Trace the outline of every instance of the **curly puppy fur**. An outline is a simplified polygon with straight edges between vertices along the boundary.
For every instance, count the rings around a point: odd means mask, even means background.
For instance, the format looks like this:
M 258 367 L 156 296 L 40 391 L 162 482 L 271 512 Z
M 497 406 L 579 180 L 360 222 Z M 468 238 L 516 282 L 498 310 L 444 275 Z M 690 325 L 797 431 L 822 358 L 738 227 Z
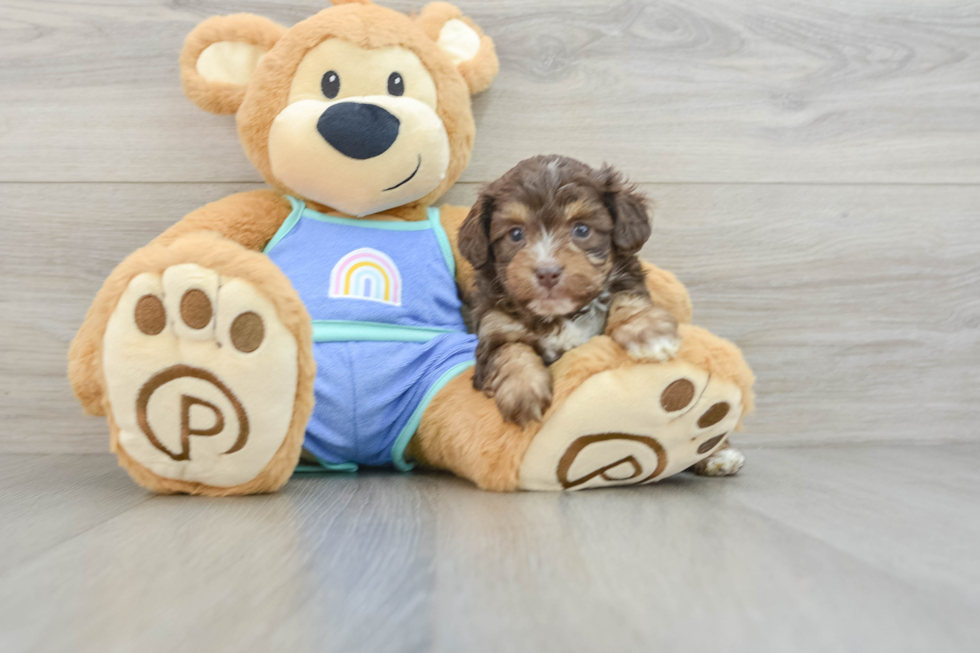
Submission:
M 494 398 L 505 419 L 522 425 L 540 419 L 552 400 L 551 373 L 545 368 L 567 351 L 605 332 L 636 360 L 666 360 L 675 354 L 679 345 L 676 319 L 666 310 L 654 304 L 645 284 L 644 268 L 636 254 L 652 233 L 645 198 L 608 165 L 598 170 L 564 156 L 539 156 L 521 162 L 498 180 L 486 186 L 459 231 L 459 249 L 477 272 L 473 315 L 479 337 L 474 386 Z

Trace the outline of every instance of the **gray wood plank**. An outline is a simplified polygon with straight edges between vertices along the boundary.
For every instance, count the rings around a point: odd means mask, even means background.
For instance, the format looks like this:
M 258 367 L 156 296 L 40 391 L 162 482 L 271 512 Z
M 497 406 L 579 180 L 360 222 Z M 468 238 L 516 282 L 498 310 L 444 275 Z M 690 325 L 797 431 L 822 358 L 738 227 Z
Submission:
M 915 1 L 835 0 L 831 2 L 694 0 L 680 4 L 638 0 L 509 0 L 491 3 L 462 0 L 458 3 L 496 39 L 503 67 L 495 87 L 477 99 L 478 145 L 464 181 L 488 181 L 524 156 L 555 151 L 595 161 L 616 159 L 640 181 L 782 182 L 977 182 L 980 178 L 980 14 L 974 1 L 952 0 L 925 6 Z M 227 2 L 173 3 L 155 0 L 97 4 L 3 0 L 0 61 L 0 181 L 259 181 L 238 144 L 232 119 L 202 114 L 182 97 L 176 59 L 184 36 L 206 15 L 229 12 Z M 255 1 L 234 6 L 292 24 L 322 7 L 324 2 Z M 405 11 L 421 8 L 423 0 L 392 0 L 383 4 Z
M 659 207 L 654 236 L 643 253 L 674 272 L 689 286 L 694 304 L 694 321 L 741 345 L 758 378 L 758 417 L 748 422 L 749 440 L 811 442 L 879 440 L 923 440 L 974 441 L 980 439 L 978 397 L 980 393 L 980 187 L 862 186 L 663 186 L 649 191 Z
M 418 480 L 386 474 L 373 476 L 294 480 L 283 493 L 267 496 L 216 500 L 193 497 L 154 497 L 122 515 L 0 577 L 0 646 L 1 650 L 152 651 L 421 651 L 429 649 L 434 545 L 430 523 L 434 515 L 421 501 Z
M 861 492 L 838 490 L 835 504 L 824 503 L 806 531 L 797 525 L 808 518 L 784 519 L 791 506 L 805 515 L 809 501 L 842 481 L 834 458 L 807 458 L 812 449 L 770 450 L 766 456 L 751 457 L 743 476 L 719 481 L 677 476 L 644 493 L 628 489 L 577 495 L 522 495 L 515 497 L 445 493 L 438 505 L 442 565 L 452 570 L 437 604 L 448 624 L 438 650 L 496 650 L 839 651 L 932 650 L 969 651 L 980 641 L 980 631 L 968 615 L 976 610 L 969 578 L 977 573 L 975 532 L 950 554 L 950 564 L 968 568 L 959 581 L 945 587 L 911 578 L 899 567 L 884 569 L 836 545 L 847 527 L 858 530 L 890 559 L 931 558 L 931 542 L 960 535 L 945 515 L 926 517 L 896 540 L 890 536 L 907 522 L 891 492 L 903 479 L 876 465 L 876 449 L 856 450 L 853 458 L 873 468 Z M 976 476 L 968 493 L 933 492 L 923 486 L 920 503 L 934 505 L 943 499 L 956 520 L 976 521 Z M 757 509 L 755 504 L 782 492 L 786 515 Z M 837 507 L 844 515 L 829 529 L 822 529 L 819 517 Z M 932 447 L 893 454 L 913 461 L 929 457 Z M 965 450 L 957 468 L 967 473 L 976 446 Z M 875 522 L 861 523 L 865 509 L 886 508 Z
M 112 464 L 114 459 L 106 456 L 80 455 L 2 455 L 0 461 L 0 576 L 11 568 L 44 554 L 48 550 L 104 522 L 149 499 L 151 495 L 135 486 L 123 470 Z
M 806 534 L 891 575 L 899 576 L 927 591 L 956 594 L 980 606 L 980 562 L 975 551 L 980 538 L 980 520 L 962 511 L 965 504 L 980 506 L 980 478 L 975 469 L 980 444 L 933 447 L 839 446 L 801 449 L 788 452 L 759 449 L 745 451 L 750 460 L 736 495 L 726 494 L 752 510 Z
M 980 386 L 980 187 L 751 185 L 643 185 L 656 204 L 655 233 L 643 254 L 681 277 L 693 294 L 696 322 L 740 344 L 758 376 L 759 409 L 739 441 L 796 444 L 843 441 L 977 441 L 977 398 Z M 189 210 L 235 191 L 256 187 L 250 184 L 0 184 L 7 235 L 0 245 L 0 332 L 0 414 L 4 421 L 0 450 L 11 452 L 103 452 L 107 445 L 103 420 L 82 417 L 65 380 L 66 348 L 99 285 L 115 264 Z M 477 185 L 458 185 L 445 200 L 464 204 L 473 200 Z M 39 213 L 38 196 L 48 201 Z
M 462 651 L 660 650 L 685 651 L 973 651 L 980 642 L 976 588 L 980 478 L 974 473 L 978 445 L 754 450 L 743 474 L 732 479 L 702 479 L 687 474 L 648 488 L 560 494 L 489 495 L 451 477 L 380 474 L 295 479 L 278 495 L 237 499 L 154 497 L 0 574 L 0 647 L 5 651 L 216 651 Z M 84 479 L 98 470 L 74 466 L 68 472 L 79 489 L 78 501 L 93 501 L 99 486 Z M 46 482 L 36 475 L 22 482 L 24 502 Z M 111 468 L 111 457 L 91 456 Z

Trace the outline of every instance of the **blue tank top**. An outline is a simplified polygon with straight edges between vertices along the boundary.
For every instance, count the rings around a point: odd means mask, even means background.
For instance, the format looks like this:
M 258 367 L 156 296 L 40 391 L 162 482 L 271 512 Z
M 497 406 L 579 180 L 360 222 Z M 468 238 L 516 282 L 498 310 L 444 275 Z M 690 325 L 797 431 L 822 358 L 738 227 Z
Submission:
M 403 222 L 343 218 L 323 214 L 306 207 L 302 201 L 289 197 L 293 210 L 264 251 L 288 277 L 311 315 L 317 372 L 314 411 L 307 429 L 305 446 L 329 468 L 359 463 L 377 465 L 392 463 L 401 470 L 411 468 L 401 457 L 429 401 L 444 384 L 473 364 L 476 337 L 466 333 L 455 278 L 455 263 L 449 240 L 439 220 L 439 210 L 429 207 L 427 221 Z

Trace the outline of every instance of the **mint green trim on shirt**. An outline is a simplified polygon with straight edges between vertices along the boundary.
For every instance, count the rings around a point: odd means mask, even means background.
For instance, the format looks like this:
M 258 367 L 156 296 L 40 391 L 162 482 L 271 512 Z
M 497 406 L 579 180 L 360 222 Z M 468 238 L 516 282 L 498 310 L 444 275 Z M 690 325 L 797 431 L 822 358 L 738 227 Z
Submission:
M 400 231 L 417 231 L 429 229 L 433 227 L 426 221 L 415 221 L 411 222 L 401 221 L 374 220 L 362 218 L 346 218 L 323 214 L 307 208 L 303 216 L 323 222 L 349 226 L 387 230 Z
M 454 256 L 448 236 L 440 220 L 440 209 L 433 207 L 429 207 L 428 210 L 429 221 L 432 225 L 438 243 L 443 255 L 451 276 L 455 281 L 456 273 L 456 268 Z
M 301 461 L 294 469 L 294 474 L 312 474 L 335 473 L 353 473 L 358 471 L 359 467 L 356 463 L 351 462 L 339 463 L 330 463 L 316 457 L 317 463 L 308 463 Z
M 263 250 L 263 253 L 267 253 L 287 235 L 294 227 L 298 222 L 304 211 L 305 207 L 305 203 L 298 199 L 288 195 L 286 196 L 292 207 L 292 211 Z
M 323 320 L 313 320 L 313 342 L 339 342 L 362 341 L 389 342 L 427 342 L 440 335 L 447 333 L 454 333 L 458 331 L 424 327 L 419 327 L 361 321 Z
M 432 229 L 436 229 L 436 237 L 445 258 L 448 245 L 448 238 L 438 220 L 438 209 L 428 208 L 429 220 L 408 222 L 398 221 L 375 220 L 360 218 L 345 218 L 321 213 L 307 207 L 303 201 L 292 196 L 285 195 L 292 206 L 292 211 L 263 250 L 266 254 L 287 235 L 295 226 L 301 217 L 305 217 L 319 221 L 341 225 L 377 229 L 397 231 L 418 231 Z M 447 262 L 454 271 L 454 263 L 450 247 Z M 436 216 L 433 222 L 433 210 Z
M 404 458 L 404 453 L 410 441 L 416 432 L 420 423 L 422 415 L 435 395 L 454 378 L 469 368 L 475 365 L 475 361 L 468 361 L 456 365 L 445 372 L 428 390 L 413 412 L 409 420 L 396 438 L 392 450 L 392 464 L 400 471 L 407 472 L 414 468 L 414 463 L 407 462 Z

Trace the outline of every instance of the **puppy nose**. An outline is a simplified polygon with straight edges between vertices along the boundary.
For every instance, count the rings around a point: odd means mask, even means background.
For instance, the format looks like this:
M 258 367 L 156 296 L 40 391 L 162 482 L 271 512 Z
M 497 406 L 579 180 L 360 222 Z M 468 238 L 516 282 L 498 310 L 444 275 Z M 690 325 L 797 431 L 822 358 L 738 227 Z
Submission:
M 398 137 L 400 120 L 385 109 L 377 105 L 354 102 L 341 102 L 331 106 L 324 111 L 317 122 L 317 130 L 328 143 L 342 154 L 354 159 L 363 160 L 376 157 L 387 151 Z
M 550 289 L 557 285 L 563 273 L 563 268 L 556 266 L 550 266 L 548 267 L 541 267 L 535 268 L 534 273 L 537 280 L 543 287 Z

